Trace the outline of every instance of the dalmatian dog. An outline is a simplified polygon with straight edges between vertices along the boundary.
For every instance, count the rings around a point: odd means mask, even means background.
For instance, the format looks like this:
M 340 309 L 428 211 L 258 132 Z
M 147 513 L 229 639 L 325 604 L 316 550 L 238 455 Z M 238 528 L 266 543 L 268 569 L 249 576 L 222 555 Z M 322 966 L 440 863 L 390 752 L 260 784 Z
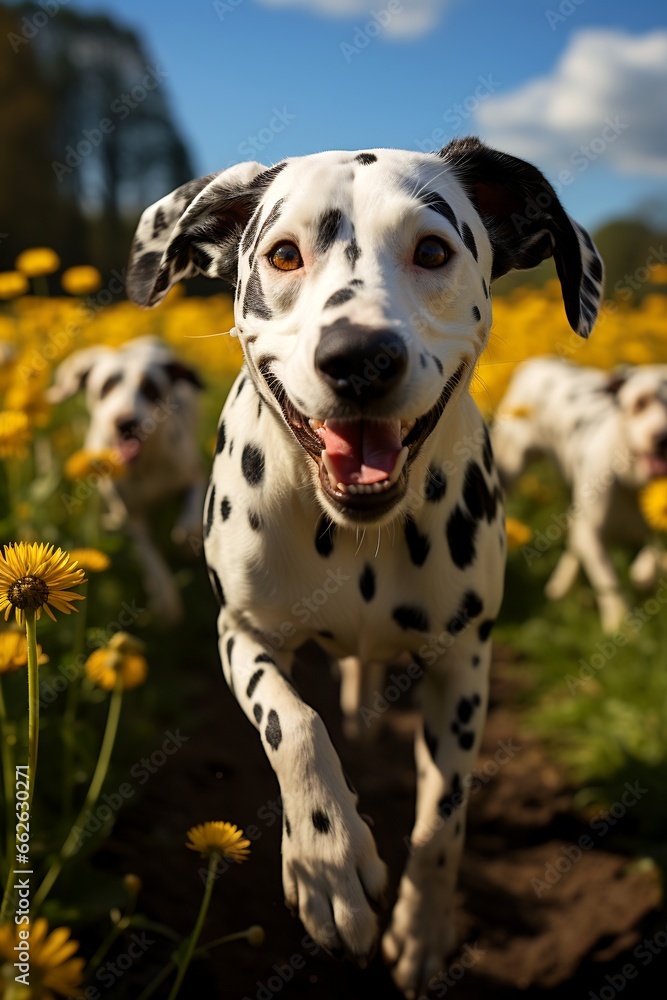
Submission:
M 51 402 L 60 403 L 84 388 L 90 420 L 83 447 L 94 450 L 114 449 L 124 463 L 124 474 L 117 478 L 103 476 L 99 485 L 108 511 L 103 523 L 109 529 L 124 529 L 133 541 L 144 578 L 146 591 L 153 611 L 166 623 L 180 620 L 183 610 L 179 590 L 167 563 L 153 541 L 149 525 L 150 510 L 173 495 L 183 494 L 183 510 L 171 534 L 177 544 L 200 541 L 205 482 L 198 442 L 198 396 L 203 384 L 195 370 L 183 363 L 165 343 L 154 337 L 142 337 L 124 344 L 121 348 L 93 347 L 74 352 L 56 370 L 54 383 L 47 393 Z
M 596 369 L 580 367 L 557 358 L 535 358 L 519 366 L 500 405 L 492 436 L 495 454 L 504 485 L 511 486 L 531 458 L 544 454 L 554 460 L 572 492 L 572 502 L 567 515 L 567 547 L 546 587 L 547 597 L 559 600 L 572 586 L 582 566 L 596 594 L 603 630 L 614 633 L 629 610 L 622 595 L 619 578 L 608 553 L 610 544 L 622 543 L 641 548 L 629 571 L 633 584 L 645 588 L 653 585 L 666 557 L 648 542 L 649 531 L 638 506 L 638 490 L 652 479 L 667 476 L 667 365 L 630 366 L 607 373 Z
M 280 784 L 284 813 L 282 851 L 285 900 L 322 947 L 367 961 L 379 931 L 375 909 L 385 890 L 386 870 L 322 720 L 301 698 L 288 679 L 294 652 L 309 639 L 346 664 L 357 660 L 362 707 L 382 688 L 382 667 L 408 652 L 422 689 L 423 721 L 416 736 L 417 810 L 407 865 L 382 949 L 399 987 L 410 997 L 426 989 L 456 944 L 453 908 L 469 781 L 485 720 L 491 630 L 501 602 L 505 548 L 502 502 L 488 435 L 468 389 L 491 326 L 490 281 L 513 267 L 526 268 L 555 256 L 569 320 L 582 337 L 591 331 L 600 297 L 602 268 L 589 236 L 569 218 L 537 168 L 466 138 L 432 154 L 382 149 L 357 152 L 326 152 L 287 160 L 269 168 L 248 162 L 187 184 L 145 211 L 130 256 L 128 290 L 137 303 L 152 307 L 180 278 L 199 273 L 234 283 L 236 328 L 246 361 L 223 409 L 205 512 L 205 548 L 212 585 L 219 602 L 219 644 L 225 679 L 260 738 Z

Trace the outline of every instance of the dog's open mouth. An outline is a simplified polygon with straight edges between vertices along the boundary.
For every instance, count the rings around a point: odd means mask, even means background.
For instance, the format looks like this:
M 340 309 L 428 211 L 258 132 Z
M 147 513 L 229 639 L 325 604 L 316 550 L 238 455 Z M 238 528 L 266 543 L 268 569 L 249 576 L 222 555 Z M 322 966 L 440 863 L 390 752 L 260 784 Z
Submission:
M 667 457 L 661 454 L 656 454 L 650 453 L 644 456 L 650 480 L 661 477 L 667 477 Z
M 366 418 L 317 420 L 300 413 L 288 398 L 283 386 L 270 371 L 261 369 L 267 384 L 280 406 L 286 422 L 303 448 L 318 465 L 321 485 L 326 495 L 341 507 L 375 516 L 393 506 L 405 493 L 409 465 L 433 430 L 463 375 L 465 367 L 462 363 L 447 382 L 435 406 L 420 418 L 407 420 Z
M 141 442 L 137 437 L 130 434 L 125 434 L 118 437 L 115 444 L 115 448 L 122 462 L 126 465 L 131 465 L 139 459 L 142 448 Z

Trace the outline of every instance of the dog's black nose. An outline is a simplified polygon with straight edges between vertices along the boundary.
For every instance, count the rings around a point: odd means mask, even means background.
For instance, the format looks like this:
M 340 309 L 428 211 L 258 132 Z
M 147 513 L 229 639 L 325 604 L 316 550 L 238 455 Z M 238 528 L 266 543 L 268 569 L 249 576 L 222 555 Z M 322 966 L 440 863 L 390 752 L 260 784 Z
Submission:
M 345 320 L 340 320 L 329 326 L 323 328 L 320 341 L 315 352 L 315 366 L 327 383 L 338 396 L 348 399 L 356 399 L 361 405 L 384 396 L 397 384 L 407 370 L 408 358 L 406 345 L 400 336 L 392 330 L 379 330 L 353 324 Z
M 116 420 L 116 426 L 119 433 L 122 438 L 132 437 L 136 432 L 138 428 L 138 424 L 137 420 L 130 418 Z

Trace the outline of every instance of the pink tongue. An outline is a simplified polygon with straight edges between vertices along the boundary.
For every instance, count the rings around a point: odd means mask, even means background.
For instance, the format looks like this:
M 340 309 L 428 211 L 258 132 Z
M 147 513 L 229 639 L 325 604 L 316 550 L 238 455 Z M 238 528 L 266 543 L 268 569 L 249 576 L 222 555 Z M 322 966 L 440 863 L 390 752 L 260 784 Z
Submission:
M 330 464 L 338 483 L 368 485 L 387 480 L 393 470 L 402 447 L 399 420 L 365 421 L 334 421 L 326 421 L 319 431 Z
M 126 463 L 130 464 L 138 458 L 141 448 L 140 442 L 136 438 L 128 437 L 119 440 L 117 448 L 122 460 Z
M 667 459 L 657 456 L 649 455 L 647 458 L 649 469 L 649 475 L 654 478 L 667 476 Z

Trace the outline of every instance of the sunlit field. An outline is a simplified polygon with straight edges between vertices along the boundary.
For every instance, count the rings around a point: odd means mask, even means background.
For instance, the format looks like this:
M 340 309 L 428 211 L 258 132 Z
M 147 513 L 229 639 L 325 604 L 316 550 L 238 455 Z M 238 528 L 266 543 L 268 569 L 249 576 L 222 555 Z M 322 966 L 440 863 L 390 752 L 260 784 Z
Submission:
M 215 659 L 215 607 L 197 543 L 178 550 L 167 541 L 172 511 L 157 511 L 155 529 L 174 567 L 186 608 L 185 622 L 169 634 L 160 629 L 145 608 L 139 573 L 124 536 L 100 530 L 99 476 L 123 474 L 108 456 L 80 451 L 87 421 L 81 395 L 61 406 L 50 406 L 45 394 L 57 365 L 74 350 L 99 344 L 114 346 L 147 334 L 160 336 L 201 373 L 205 382 L 200 447 L 207 462 L 213 453 L 217 416 L 242 360 L 238 341 L 228 333 L 233 324 L 232 301 L 226 293 L 198 299 L 177 286 L 159 308 L 147 312 L 115 297 L 92 268 L 75 268 L 56 279 L 58 259 L 39 247 L 25 258 L 21 271 L 0 273 L 0 533 L 2 542 L 46 543 L 69 554 L 71 605 L 40 616 L 36 624 L 37 660 L 31 667 L 37 686 L 28 712 L 28 649 L 11 603 L 0 626 L 0 716 L 4 802 L 0 847 L 3 880 L 10 886 L 20 847 L 15 841 L 14 766 L 26 766 L 33 747 L 39 713 L 39 757 L 31 769 L 30 862 L 33 875 L 33 960 L 40 975 L 72 993 L 101 966 L 117 938 L 128 928 L 148 927 L 171 943 L 176 956 L 140 996 L 152 995 L 198 943 L 143 917 L 140 881 L 114 874 L 96 863 L 123 809 L 141 800 L 144 775 L 164 762 L 136 764 L 161 745 L 177 721 L 195 724 L 188 704 L 202 686 L 196 663 Z M 523 725 L 539 736 L 576 792 L 575 805 L 583 818 L 594 817 L 618 799 L 627 781 L 644 783 L 650 791 L 613 834 L 624 851 L 648 869 L 667 860 L 661 840 L 667 816 L 667 619 L 646 604 L 651 595 L 627 595 L 639 613 L 622 646 L 602 635 L 591 590 L 582 581 L 564 602 L 548 604 L 542 588 L 562 549 L 565 533 L 549 529 L 561 522 L 570 500 L 553 470 L 544 463 L 526 472 L 508 506 L 510 548 L 506 602 L 496 636 L 503 668 L 515 685 Z M 474 378 L 474 396 L 490 419 L 519 360 L 551 352 L 578 364 L 610 369 L 619 364 L 667 363 L 667 269 L 657 267 L 651 274 L 651 292 L 635 307 L 609 298 L 591 342 L 582 342 L 569 331 L 555 281 L 540 289 L 524 287 L 494 301 L 494 329 Z M 225 845 L 228 859 L 235 851 L 218 829 L 189 842 L 205 859 L 191 869 L 203 892 L 217 888 L 206 876 Z M 52 928 L 70 928 L 85 944 L 80 956 L 62 929 L 52 948 L 62 961 L 49 961 L 44 917 Z M 12 961 L 14 940 L 5 928 L 0 936 L 0 961 Z M 252 946 L 262 946 L 261 930 L 230 925 Z M 46 278 L 63 281 L 61 295 L 44 295 Z M 186 852 L 187 824 L 173 850 Z M 14 905 L 11 888 L 5 896 L 5 913 Z M 626 566 L 628 553 L 617 552 L 614 558 Z M 222 938 L 196 954 L 202 959 Z

